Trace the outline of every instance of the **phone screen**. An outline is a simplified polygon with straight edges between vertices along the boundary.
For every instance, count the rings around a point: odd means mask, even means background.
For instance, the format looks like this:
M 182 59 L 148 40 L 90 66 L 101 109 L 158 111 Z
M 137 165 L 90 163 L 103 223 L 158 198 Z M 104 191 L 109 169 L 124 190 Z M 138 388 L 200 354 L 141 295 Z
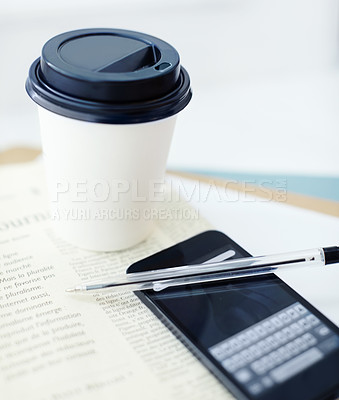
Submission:
M 211 371 L 239 398 L 286 399 L 299 398 L 312 399 L 320 398 L 339 384 L 339 329 L 272 273 L 264 276 L 230 280 L 199 285 L 190 285 L 168 288 L 158 292 L 151 291 L 139 292 L 138 296 L 167 324 L 175 328 L 176 333 Z M 135 264 L 128 272 L 142 271 L 143 266 L 154 267 L 154 260 L 159 267 L 162 258 L 163 266 L 186 264 L 226 258 L 236 258 L 250 256 L 247 252 L 220 232 L 209 231 L 160 253 Z

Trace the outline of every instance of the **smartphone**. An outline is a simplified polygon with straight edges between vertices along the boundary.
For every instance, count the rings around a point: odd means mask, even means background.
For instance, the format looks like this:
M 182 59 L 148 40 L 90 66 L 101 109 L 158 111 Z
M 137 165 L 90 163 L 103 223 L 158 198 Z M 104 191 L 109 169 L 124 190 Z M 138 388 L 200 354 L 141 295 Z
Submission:
M 268 274 L 255 277 L 239 278 L 224 281 L 167 288 L 159 292 L 149 290 L 135 293 L 193 353 L 238 399 L 269 400 L 303 400 L 335 398 L 339 392 L 339 328 L 329 320 L 302 297 L 274 274 Z M 127 273 L 166 268 L 173 266 L 212 262 L 251 256 L 249 253 L 223 233 L 216 231 L 207 231 L 135 263 L 128 268 Z

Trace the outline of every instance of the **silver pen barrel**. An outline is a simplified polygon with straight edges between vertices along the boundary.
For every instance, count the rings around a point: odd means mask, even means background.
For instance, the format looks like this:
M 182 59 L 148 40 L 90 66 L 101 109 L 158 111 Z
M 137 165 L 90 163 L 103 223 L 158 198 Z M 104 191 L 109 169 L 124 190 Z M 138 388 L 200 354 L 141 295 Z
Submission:
M 129 290 L 135 291 L 152 289 L 156 291 L 162 290 L 168 287 L 181 285 L 202 283 L 263 274 L 293 267 L 294 268 L 304 266 L 321 266 L 325 264 L 324 248 L 313 249 L 280 254 L 227 260 L 222 262 L 181 266 L 144 272 L 132 273 L 121 276 L 114 277 L 106 282 L 94 282 L 77 286 L 66 291 L 72 292 L 83 292 L 101 290 L 122 291 Z

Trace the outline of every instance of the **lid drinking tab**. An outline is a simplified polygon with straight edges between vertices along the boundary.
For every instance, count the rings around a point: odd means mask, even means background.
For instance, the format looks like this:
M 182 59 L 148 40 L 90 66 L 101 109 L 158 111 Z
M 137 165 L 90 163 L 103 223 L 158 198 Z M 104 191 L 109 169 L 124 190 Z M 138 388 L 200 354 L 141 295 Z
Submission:
M 131 72 L 142 68 L 148 66 L 154 65 L 157 61 L 153 50 L 154 46 L 138 40 L 121 37 L 114 35 L 102 34 L 100 35 L 89 35 L 76 38 L 60 45 L 58 51 L 60 58 L 67 64 L 91 71 L 96 72 Z

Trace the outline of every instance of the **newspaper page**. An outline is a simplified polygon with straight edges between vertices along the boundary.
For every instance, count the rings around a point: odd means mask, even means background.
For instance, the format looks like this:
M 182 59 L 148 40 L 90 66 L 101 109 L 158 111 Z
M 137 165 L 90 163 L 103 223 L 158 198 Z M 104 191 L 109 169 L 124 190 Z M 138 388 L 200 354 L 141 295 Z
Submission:
M 196 399 L 211 400 L 233 398 L 219 382 L 153 314 L 132 292 L 75 295 L 64 293 L 66 288 L 78 283 L 106 277 L 116 273 L 123 273 L 130 264 L 146 256 L 210 228 L 188 204 L 176 202 L 175 208 L 192 215 L 188 218 L 165 218 L 159 221 L 153 234 L 145 241 L 126 251 L 99 253 L 82 250 L 72 246 L 56 235 L 49 219 L 48 204 L 44 183 L 43 166 L 38 162 L 0 168 L 0 396 L 7 400 L 32 399 L 36 400 L 141 399 Z

